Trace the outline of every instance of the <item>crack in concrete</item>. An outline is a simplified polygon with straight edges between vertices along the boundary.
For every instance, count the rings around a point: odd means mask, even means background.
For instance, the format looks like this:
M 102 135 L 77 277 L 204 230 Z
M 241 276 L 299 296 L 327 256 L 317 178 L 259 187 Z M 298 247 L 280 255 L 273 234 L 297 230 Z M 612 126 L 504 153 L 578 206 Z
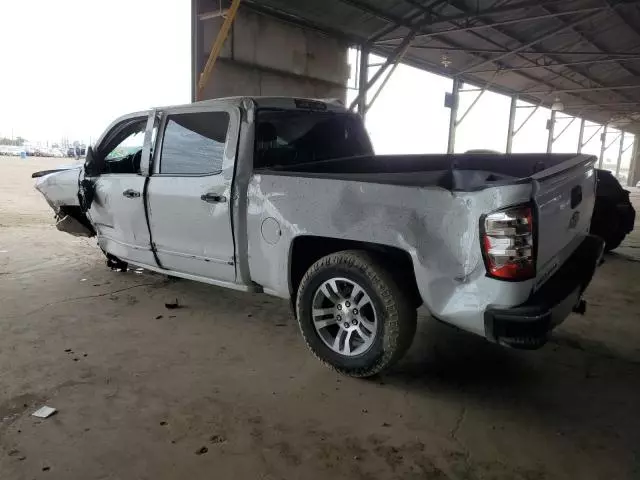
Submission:
M 152 283 L 147 283 L 139 284 L 120 289 L 99 294 L 88 295 L 79 297 L 69 298 L 54 302 L 49 303 L 30 311 L 23 313 L 15 315 L 4 317 L 8 319 L 12 319 L 22 317 L 27 315 L 31 315 L 49 307 L 60 304 L 73 302 L 85 299 L 93 298 L 97 298 L 107 296 L 137 288 L 147 286 L 162 285 L 158 282 L 154 282 Z
M 466 417 L 467 409 L 466 407 L 462 407 L 461 411 L 454 425 L 449 434 L 451 439 L 462 446 L 461 443 L 457 437 L 460 428 Z

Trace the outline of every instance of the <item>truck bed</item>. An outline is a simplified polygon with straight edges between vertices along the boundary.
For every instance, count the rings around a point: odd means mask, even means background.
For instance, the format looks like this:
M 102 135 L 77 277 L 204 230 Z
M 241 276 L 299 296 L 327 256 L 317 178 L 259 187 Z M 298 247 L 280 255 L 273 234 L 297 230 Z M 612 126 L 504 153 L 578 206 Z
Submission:
M 445 154 L 427 155 L 369 155 L 289 165 L 284 165 L 267 169 L 256 169 L 262 173 L 266 173 L 270 170 L 282 175 L 291 175 L 307 177 L 341 179 L 353 181 L 423 187 L 436 186 L 453 191 L 475 191 L 491 187 L 528 181 L 532 176 L 553 168 L 573 159 L 572 165 L 591 161 L 588 155 L 566 154 L 514 154 L 470 153 L 449 155 Z

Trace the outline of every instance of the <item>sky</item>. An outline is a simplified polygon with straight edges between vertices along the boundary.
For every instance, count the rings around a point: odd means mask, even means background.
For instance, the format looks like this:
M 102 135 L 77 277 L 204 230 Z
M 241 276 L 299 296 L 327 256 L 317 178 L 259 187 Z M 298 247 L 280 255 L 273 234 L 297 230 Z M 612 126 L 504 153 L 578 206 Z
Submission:
M 83 0 L 0 1 L 0 43 L 2 47 L 0 59 L 0 136 L 21 136 L 28 139 L 55 141 L 65 136 L 72 140 L 86 140 L 98 137 L 111 121 L 123 114 L 160 105 L 190 102 L 190 2 L 165 0 L 112 0 L 99 2 Z
M 104 2 L 81 0 L 31 0 L 27 2 L 11 1 L 0 2 L 0 43 L 2 50 L 0 61 L 0 136 L 21 136 L 30 140 L 56 142 L 63 138 L 88 142 L 96 139 L 115 118 L 123 114 L 156 106 L 187 103 L 190 99 L 190 2 L 166 0 L 111 0 Z M 452 89 L 450 79 L 402 65 L 397 69 L 367 115 L 367 127 L 377 153 L 441 153 L 446 151 L 449 111 L 444 105 L 444 94 Z M 458 128 L 455 151 L 460 152 L 480 148 L 505 151 L 510 100 L 504 95 L 488 92 L 483 95 Z M 514 138 L 513 152 L 542 152 L 546 150 L 548 109 L 540 108 Z M 575 121 L 554 145 L 554 152 L 576 152 L 580 121 Z M 475 98 L 478 92 L 463 92 L 460 97 L 459 118 Z M 598 135 L 584 149 L 585 153 L 599 155 L 600 143 Z M 520 124 L 532 110 L 528 108 L 518 108 L 515 125 Z M 571 120 L 559 113 L 556 133 Z M 606 158 L 617 159 L 618 141 L 606 153 Z M 623 168 L 629 163 L 631 152 L 629 148 L 623 157 Z M 607 143 L 614 141 L 618 132 L 612 131 L 607 138 Z M 630 145 L 634 139 L 628 135 L 624 146 Z M 351 84 L 355 82 L 355 69 L 353 64 Z M 354 64 L 355 54 L 351 49 L 350 59 Z M 588 126 L 586 136 L 596 128 Z

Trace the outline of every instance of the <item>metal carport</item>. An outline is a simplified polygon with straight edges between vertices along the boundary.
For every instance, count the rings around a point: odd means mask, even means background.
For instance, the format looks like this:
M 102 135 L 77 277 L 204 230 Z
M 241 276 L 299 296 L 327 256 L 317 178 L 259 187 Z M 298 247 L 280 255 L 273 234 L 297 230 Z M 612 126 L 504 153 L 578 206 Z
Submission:
M 564 112 L 570 115 L 602 125 L 598 130 L 604 152 L 607 126 L 631 133 L 640 133 L 640 0 L 586 0 L 304 0 L 237 0 L 241 7 L 343 40 L 360 51 L 360 72 L 368 66 L 370 53 L 385 57 L 386 61 L 373 72 L 368 68 L 369 75 L 360 75 L 358 95 L 352 106 L 364 115 L 370 106 L 365 103 L 366 91 L 382 78 L 391 74 L 395 65 L 400 62 L 453 78 L 452 93 L 446 101 L 451 110 L 449 151 L 451 152 L 456 128 L 465 112 L 457 112 L 458 91 L 462 82 L 478 86 L 478 96 L 486 89 L 512 96 L 512 119 L 519 99 L 546 107 L 562 104 Z M 548 126 L 549 134 L 548 151 L 559 132 L 554 132 L 556 112 L 552 111 Z M 194 85 L 200 73 L 195 60 L 202 55 L 201 47 L 194 42 Z M 194 29 L 205 0 L 193 0 Z M 595 133 L 581 128 L 578 146 Z M 508 138 L 512 138 L 517 125 L 510 120 Z M 223 2 L 221 7 L 232 5 L 237 2 Z M 630 174 L 631 183 L 640 173 Z M 636 158 L 637 148 L 635 143 L 632 160 Z

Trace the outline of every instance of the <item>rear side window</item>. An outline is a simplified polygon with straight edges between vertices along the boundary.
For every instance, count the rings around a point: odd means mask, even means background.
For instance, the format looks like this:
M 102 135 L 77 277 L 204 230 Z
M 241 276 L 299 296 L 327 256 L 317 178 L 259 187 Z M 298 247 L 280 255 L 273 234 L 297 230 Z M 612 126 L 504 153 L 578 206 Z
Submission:
M 265 168 L 284 167 L 325 160 L 373 154 L 373 150 L 367 134 L 359 117 L 349 113 L 297 110 L 283 110 L 279 111 L 261 110 L 258 114 L 255 151 L 254 168 Z
M 207 175 L 220 173 L 222 169 L 225 145 L 229 122 L 229 114 L 225 112 L 202 112 L 174 115 L 169 115 L 164 134 L 160 163 L 160 174 L 191 175 Z

